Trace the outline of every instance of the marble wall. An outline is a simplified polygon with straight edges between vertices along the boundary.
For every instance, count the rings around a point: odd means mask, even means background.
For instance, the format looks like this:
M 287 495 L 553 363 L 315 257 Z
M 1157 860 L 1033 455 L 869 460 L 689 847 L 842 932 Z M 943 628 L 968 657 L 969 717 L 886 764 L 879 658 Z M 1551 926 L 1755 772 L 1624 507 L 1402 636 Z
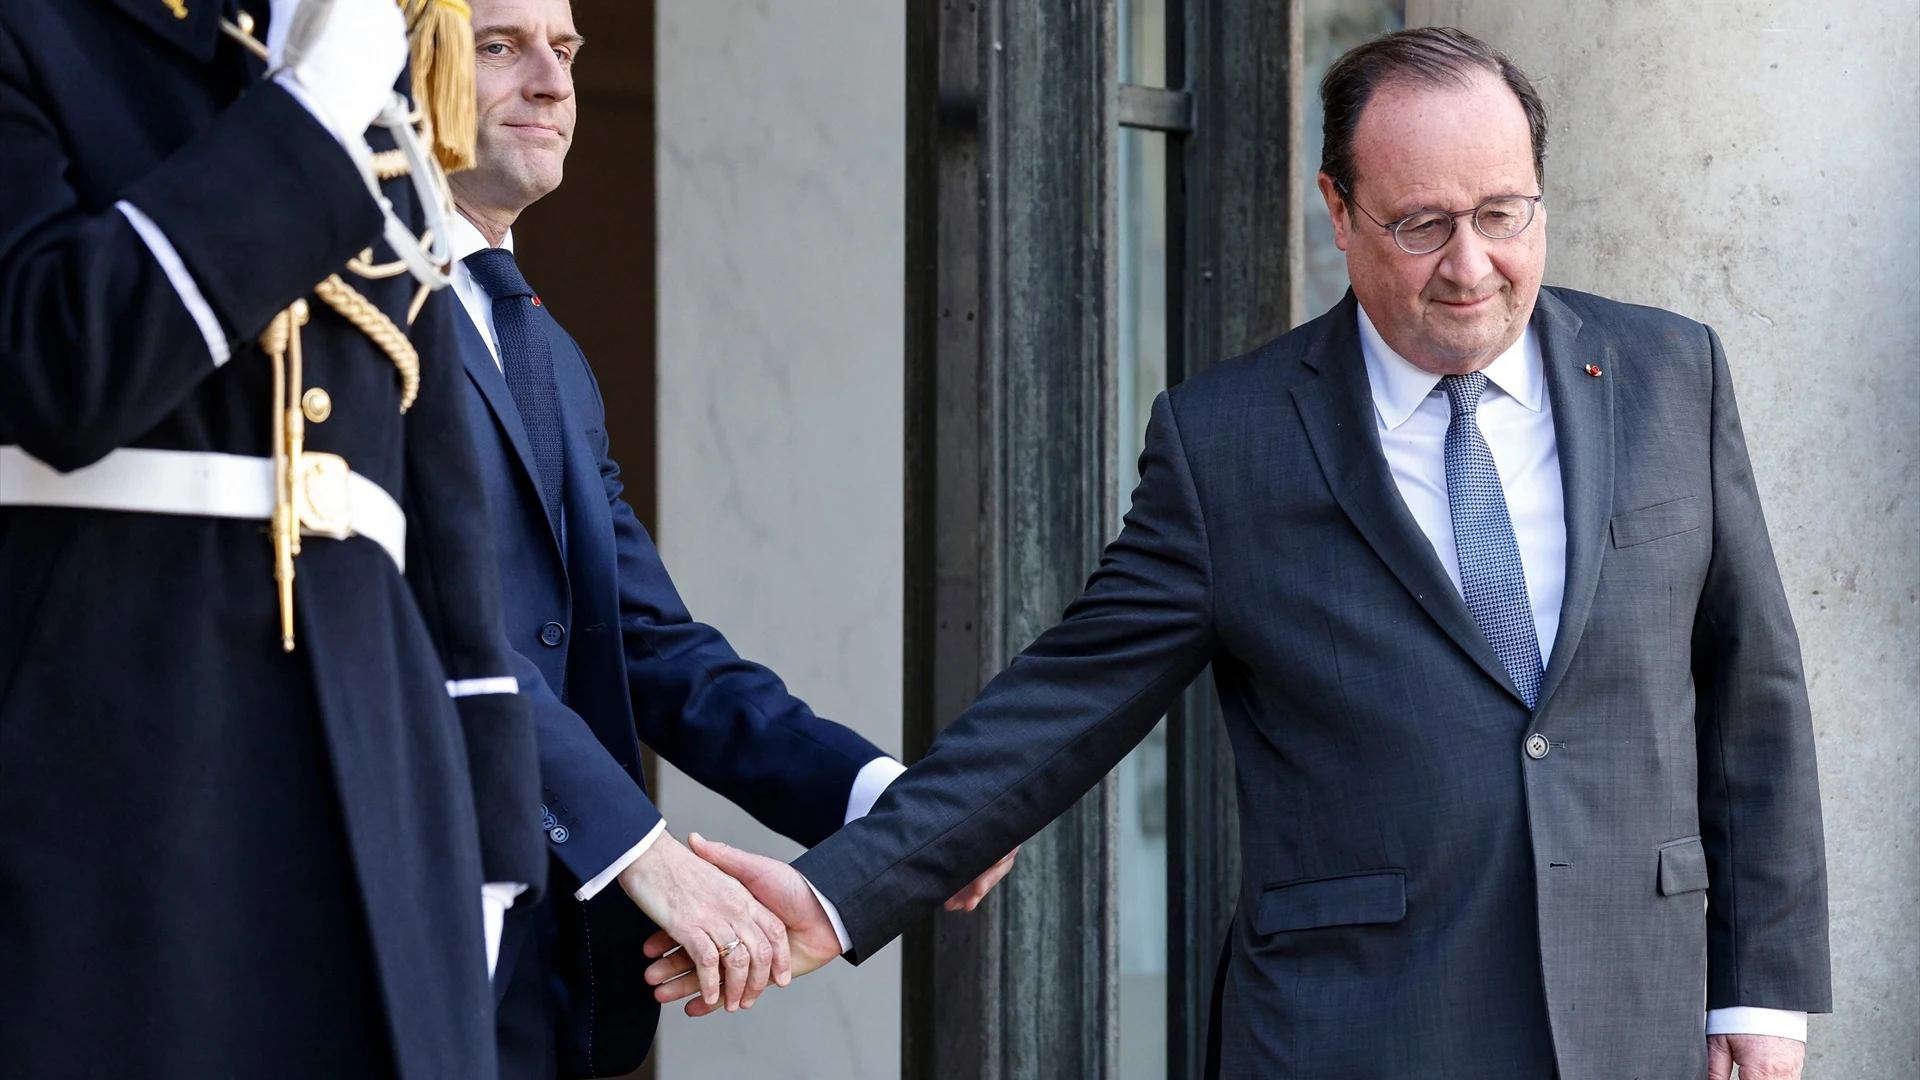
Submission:
M 902 581 L 904 8 L 892 0 L 658 0 L 659 546 L 695 617 L 722 628 L 742 654 L 768 664 L 822 714 L 851 725 L 891 753 L 900 752 Z M 662 1080 L 710 1076 L 890 1078 L 898 1074 L 898 946 L 854 969 L 842 963 L 764 998 L 751 1012 L 692 1021 L 669 1009 L 655 1054 Z M 799 850 L 678 773 L 663 767 L 660 802 L 675 834 L 693 831 L 784 858 Z
M 1910 2 L 1815 3 L 1767 0 L 1707 5 L 1680 0 L 1408 0 L 1409 25 L 1457 25 L 1502 47 L 1536 80 L 1552 114 L 1546 188 L 1552 231 L 1547 281 L 1681 312 L 1716 327 L 1727 349 L 1770 529 L 1803 644 L 1816 724 L 1830 872 L 1835 1013 L 1812 1020 L 1808 1080 L 1920 1076 L 1920 610 L 1920 367 L 1920 11 Z

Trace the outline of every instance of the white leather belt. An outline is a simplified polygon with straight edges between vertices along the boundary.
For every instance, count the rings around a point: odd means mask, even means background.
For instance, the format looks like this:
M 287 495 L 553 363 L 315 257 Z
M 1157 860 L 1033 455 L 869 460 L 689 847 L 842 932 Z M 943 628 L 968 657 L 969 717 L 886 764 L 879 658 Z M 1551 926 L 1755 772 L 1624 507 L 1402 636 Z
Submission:
M 0 446 L 0 506 L 48 506 L 269 521 L 275 509 L 273 462 L 267 458 L 209 452 L 129 448 L 117 449 L 93 464 L 63 475 L 16 446 Z M 362 536 L 377 542 L 404 573 L 407 522 L 403 510 L 383 488 L 357 473 L 345 472 L 334 517 L 346 526 L 339 532 L 302 531 L 312 536 Z

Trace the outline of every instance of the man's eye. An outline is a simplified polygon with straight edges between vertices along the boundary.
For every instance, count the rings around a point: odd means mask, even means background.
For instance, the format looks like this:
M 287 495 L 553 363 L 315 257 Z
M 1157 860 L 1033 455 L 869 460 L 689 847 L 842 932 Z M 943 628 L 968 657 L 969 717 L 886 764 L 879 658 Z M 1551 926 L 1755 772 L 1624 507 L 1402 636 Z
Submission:
M 506 54 L 508 47 L 505 43 L 499 42 L 490 42 L 481 46 L 481 51 L 487 55 L 494 56 L 502 56 Z

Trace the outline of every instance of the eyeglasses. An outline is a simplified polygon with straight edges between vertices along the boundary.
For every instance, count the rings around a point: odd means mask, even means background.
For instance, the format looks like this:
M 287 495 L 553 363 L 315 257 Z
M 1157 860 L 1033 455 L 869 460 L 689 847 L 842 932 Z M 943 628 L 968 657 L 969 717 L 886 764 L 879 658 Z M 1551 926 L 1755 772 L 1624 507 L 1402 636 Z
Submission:
M 1432 209 L 1419 210 L 1390 224 L 1382 222 L 1354 200 L 1348 188 L 1343 184 L 1336 187 L 1349 204 L 1357 208 L 1375 224 L 1389 232 L 1400 250 L 1412 255 L 1424 255 L 1439 250 L 1451 240 L 1458 217 L 1471 216 L 1475 230 L 1488 239 L 1501 240 L 1517 236 L 1528 227 L 1543 196 L 1506 195 L 1493 197 L 1469 210 L 1447 211 Z

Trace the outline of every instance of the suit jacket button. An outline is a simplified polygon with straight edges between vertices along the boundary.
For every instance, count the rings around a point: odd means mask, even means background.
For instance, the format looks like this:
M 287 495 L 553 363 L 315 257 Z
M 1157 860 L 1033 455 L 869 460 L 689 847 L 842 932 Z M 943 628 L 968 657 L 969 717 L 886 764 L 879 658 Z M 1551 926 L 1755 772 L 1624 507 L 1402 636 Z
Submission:
M 1524 745 L 1525 752 L 1531 758 L 1537 760 L 1542 759 L 1548 755 L 1550 746 L 1547 739 L 1543 734 L 1536 733 L 1528 737 Z
M 542 628 L 540 638 L 543 644 L 551 647 L 560 645 L 564 639 L 565 635 L 564 627 L 558 622 L 548 622 Z

